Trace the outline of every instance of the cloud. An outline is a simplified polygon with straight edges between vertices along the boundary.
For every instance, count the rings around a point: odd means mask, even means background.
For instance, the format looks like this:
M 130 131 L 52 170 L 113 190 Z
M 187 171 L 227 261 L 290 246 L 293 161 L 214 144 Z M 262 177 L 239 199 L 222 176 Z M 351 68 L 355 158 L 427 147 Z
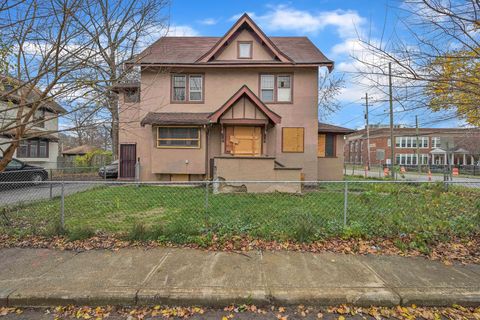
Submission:
M 328 27 L 334 27 L 340 37 L 345 38 L 356 36 L 358 27 L 362 26 L 367 21 L 355 11 L 351 10 L 343 10 L 321 11 L 313 12 L 296 9 L 288 5 L 278 5 L 276 6 L 271 6 L 269 11 L 262 15 L 257 15 L 253 13 L 248 14 L 257 21 L 265 30 L 272 31 L 295 31 L 301 33 L 317 33 Z M 231 19 L 238 19 L 242 14 L 231 17 Z
M 199 32 L 191 27 L 187 25 L 170 25 L 166 34 L 166 36 L 198 36 Z
M 200 24 L 207 25 L 214 25 L 218 23 L 218 19 L 210 18 L 206 18 L 198 21 Z

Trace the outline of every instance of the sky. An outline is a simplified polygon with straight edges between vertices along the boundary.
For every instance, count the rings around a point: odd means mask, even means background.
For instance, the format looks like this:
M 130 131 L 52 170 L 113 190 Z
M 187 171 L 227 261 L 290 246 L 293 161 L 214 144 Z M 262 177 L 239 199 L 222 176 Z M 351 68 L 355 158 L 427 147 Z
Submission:
M 400 31 L 397 15 L 397 9 L 401 1 L 394 0 L 316 0 L 276 1 L 278 2 L 248 0 L 238 1 L 209 1 L 173 0 L 169 8 L 170 25 L 169 34 L 183 36 L 223 36 L 241 14 L 247 12 L 267 35 L 276 36 L 307 36 L 329 58 L 335 61 L 334 76 L 343 76 L 346 81 L 345 86 L 337 98 L 343 108 L 319 120 L 356 129 L 364 127 L 364 99 L 366 88 L 358 83 L 359 81 L 351 78 L 356 65 L 352 55 L 358 47 L 358 37 L 374 39 Z M 370 124 L 388 124 L 388 105 L 383 102 L 376 102 L 374 96 L 370 113 Z M 461 120 L 453 120 L 432 124 L 430 112 L 419 112 L 420 126 L 424 123 L 431 127 L 462 126 Z M 395 123 L 414 127 L 415 113 L 406 112 L 396 107 Z

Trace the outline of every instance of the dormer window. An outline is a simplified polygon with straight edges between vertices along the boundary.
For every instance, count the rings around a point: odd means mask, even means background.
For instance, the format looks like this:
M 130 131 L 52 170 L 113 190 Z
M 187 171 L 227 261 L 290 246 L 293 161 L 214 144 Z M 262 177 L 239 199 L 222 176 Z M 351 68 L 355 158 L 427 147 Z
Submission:
M 251 41 L 238 41 L 238 58 L 241 59 L 252 59 L 252 46 L 253 42 Z

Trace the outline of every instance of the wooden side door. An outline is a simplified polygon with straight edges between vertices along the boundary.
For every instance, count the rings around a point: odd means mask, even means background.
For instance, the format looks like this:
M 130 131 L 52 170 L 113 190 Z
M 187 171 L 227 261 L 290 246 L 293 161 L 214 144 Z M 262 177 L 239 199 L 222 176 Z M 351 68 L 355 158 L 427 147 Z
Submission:
M 136 144 L 120 144 L 119 174 L 120 178 L 135 178 L 136 151 Z

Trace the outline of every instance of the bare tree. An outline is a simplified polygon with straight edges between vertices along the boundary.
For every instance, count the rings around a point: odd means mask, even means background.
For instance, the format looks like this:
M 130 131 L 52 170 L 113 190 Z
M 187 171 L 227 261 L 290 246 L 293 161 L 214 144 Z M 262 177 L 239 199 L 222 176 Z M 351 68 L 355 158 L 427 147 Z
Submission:
M 76 22 L 81 18 L 85 4 L 84 0 L 40 0 L 22 1 L 8 1 L 8 6 L 4 4 L 0 11 L 0 31 L 2 35 L 2 42 L 11 51 L 3 58 L 9 61 L 1 79 L 1 100 L 5 102 L 0 110 L 1 125 L 0 132 L 2 136 L 9 134 L 12 138 L 0 146 L 3 156 L 0 160 L 0 173 L 11 160 L 21 141 L 27 138 L 38 137 L 58 132 L 58 130 L 44 130 L 35 133 L 34 127 L 40 123 L 60 117 L 62 113 L 53 113 L 48 119 L 36 117 L 37 111 L 44 108 L 60 109 L 58 102 L 67 107 L 67 113 L 80 109 L 89 104 L 84 97 L 90 91 L 89 82 L 86 76 L 90 61 L 95 59 L 96 53 L 93 40 L 85 34 L 84 29 Z
M 119 112 L 118 107 L 118 95 L 112 90 L 114 85 L 128 78 L 131 70 L 122 67 L 123 62 L 131 59 L 146 47 L 146 43 L 150 42 L 152 37 L 157 38 L 165 33 L 167 29 L 167 19 L 163 12 L 168 4 L 168 0 L 143 0 L 121 1 L 99 0 L 85 0 L 88 4 L 85 8 L 84 13 L 90 23 L 78 20 L 95 44 L 95 49 L 100 55 L 91 64 L 92 78 L 96 79 L 93 83 L 93 88 L 99 95 L 104 108 L 109 112 L 113 156 L 118 157 Z
M 341 105 L 335 98 L 340 94 L 342 89 L 345 87 L 345 83 L 343 75 L 336 77 L 326 71 L 319 78 L 320 80 L 318 92 L 319 93 L 318 97 L 319 117 L 325 117 L 341 109 Z
M 367 79 L 372 89 L 386 96 L 388 91 L 388 63 L 392 63 L 392 74 L 394 85 L 394 100 L 406 111 L 418 110 L 424 112 L 443 110 L 453 111 L 434 121 L 445 120 L 456 117 L 462 118 L 474 125 L 480 123 L 480 74 L 478 70 L 480 58 L 480 4 L 479 0 L 465 1 L 443 0 L 405 0 L 395 10 L 399 22 L 390 35 L 383 34 L 381 38 L 359 38 L 362 47 L 360 51 L 353 55 L 362 64 L 358 71 L 357 79 Z M 472 72 L 446 72 L 450 68 Z M 477 71 L 470 69 L 476 65 Z

